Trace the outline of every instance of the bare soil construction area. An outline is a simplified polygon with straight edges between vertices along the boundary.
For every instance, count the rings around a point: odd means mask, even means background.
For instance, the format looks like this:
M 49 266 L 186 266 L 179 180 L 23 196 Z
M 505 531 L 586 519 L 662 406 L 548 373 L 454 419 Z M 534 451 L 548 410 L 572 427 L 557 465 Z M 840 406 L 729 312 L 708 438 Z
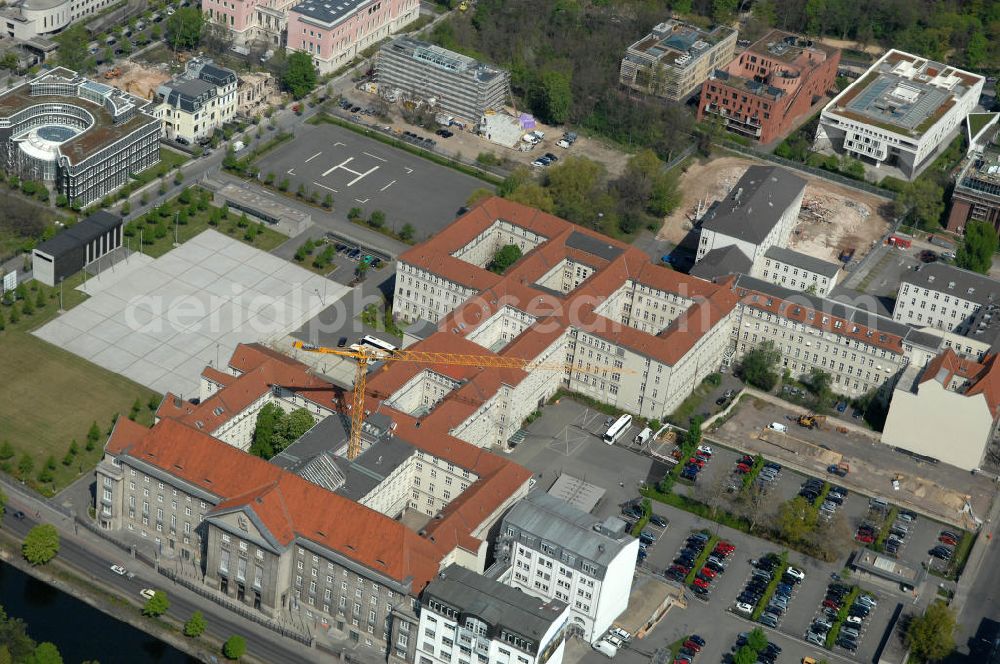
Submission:
M 889 219 L 885 216 L 887 201 L 877 196 L 832 183 L 821 178 L 798 172 L 807 182 L 798 224 L 795 228 L 790 243 L 790 248 L 823 260 L 836 261 L 842 251 L 853 249 L 855 261 L 865 255 L 889 227 Z M 729 193 L 747 168 L 753 164 L 768 164 L 741 157 L 721 157 L 704 162 L 694 163 L 680 178 L 680 189 L 683 193 L 682 203 L 674 213 L 667 217 L 657 237 L 676 244 L 696 242 L 696 236 L 690 233 L 693 219 L 697 216 L 699 208 L 703 211 Z
M 145 66 L 135 63 L 130 63 L 121 67 L 122 73 L 119 77 L 107 80 L 101 79 L 105 83 L 145 99 L 151 99 L 157 88 L 171 78 L 170 72 L 165 65 L 153 66 Z

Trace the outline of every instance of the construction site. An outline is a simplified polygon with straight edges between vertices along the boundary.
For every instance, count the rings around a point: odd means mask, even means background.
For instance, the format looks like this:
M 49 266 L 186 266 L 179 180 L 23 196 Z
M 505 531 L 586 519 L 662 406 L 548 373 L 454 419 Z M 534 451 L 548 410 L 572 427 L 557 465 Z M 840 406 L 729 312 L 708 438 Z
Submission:
M 157 88 L 171 78 L 169 65 L 164 64 L 154 65 L 144 65 L 132 62 L 126 62 L 106 71 L 102 75 L 104 82 L 119 89 L 145 99 L 152 99 Z
M 790 248 L 822 260 L 837 261 L 847 254 L 858 260 L 868 253 L 889 229 L 890 219 L 886 216 L 888 201 L 875 195 L 862 192 L 797 171 L 807 182 L 797 225 L 793 231 Z M 733 188 L 746 169 L 751 165 L 768 163 L 741 157 L 721 157 L 693 164 L 680 178 L 679 188 L 682 193 L 682 202 L 675 212 L 666 219 L 657 237 L 675 244 L 696 248 L 697 236 L 691 232 L 698 218 L 716 201 L 722 200 Z

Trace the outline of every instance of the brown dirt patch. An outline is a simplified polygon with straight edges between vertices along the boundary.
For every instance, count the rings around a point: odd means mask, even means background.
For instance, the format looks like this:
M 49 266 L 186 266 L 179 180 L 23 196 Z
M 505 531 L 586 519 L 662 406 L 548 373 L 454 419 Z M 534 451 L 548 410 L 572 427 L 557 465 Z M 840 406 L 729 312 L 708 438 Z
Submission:
M 171 78 L 169 71 L 166 66 L 144 66 L 134 63 L 122 65 L 122 75 L 114 79 L 108 80 L 101 79 L 103 82 L 147 100 L 153 97 L 156 89 Z
M 886 201 L 882 198 L 833 183 L 818 177 L 796 172 L 807 180 L 802 209 L 790 243 L 791 248 L 823 260 L 836 261 L 840 252 L 845 249 L 855 248 L 855 260 L 866 254 L 888 229 L 890 220 L 881 213 Z M 693 164 L 680 178 L 680 188 L 683 193 L 681 205 L 666 219 L 657 237 L 678 244 L 685 243 L 694 250 L 697 240 L 690 230 L 700 208 L 704 210 L 714 202 L 723 198 L 730 192 L 744 172 L 750 165 L 770 163 L 747 158 L 727 156 Z

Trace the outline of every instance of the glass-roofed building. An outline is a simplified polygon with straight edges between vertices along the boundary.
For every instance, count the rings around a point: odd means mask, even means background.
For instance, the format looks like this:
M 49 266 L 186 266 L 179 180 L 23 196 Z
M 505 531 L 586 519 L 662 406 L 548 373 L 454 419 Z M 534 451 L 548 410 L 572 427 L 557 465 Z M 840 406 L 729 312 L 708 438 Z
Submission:
M 85 206 L 115 191 L 128 182 L 130 176 L 154 166 L 159 160 L 159 122 L 150 112 L 150 102 L 107 85 L 90 80 L 68 69 L 59 67 L 42 73 L 35 78 L 0 94 L 0 152 L 5 170 L 22 178 L 44 182 L 66 197 L 71 205 Z

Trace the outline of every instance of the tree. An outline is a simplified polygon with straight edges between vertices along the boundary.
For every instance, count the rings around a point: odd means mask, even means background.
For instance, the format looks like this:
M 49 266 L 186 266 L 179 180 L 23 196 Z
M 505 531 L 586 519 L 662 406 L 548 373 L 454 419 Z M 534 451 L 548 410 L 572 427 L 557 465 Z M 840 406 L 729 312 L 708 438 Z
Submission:
M 89 38 L 83 23 L 74 23 L 57 36 L 54 40 L 60 45 L 57 52 L 58 64 L 78 72 L 85 72 L 93 68 L 93 61 L 88 51 Z
M 143 615 L 151 617 L 158 617 L 166 613 L 169 609 L 170 603 L 165 592 L 161 590 L 156 590 L 153 595 L 146 602 L 142 610 Z
M 34 467 L 34 459 L 27 453 L 23 453 L 19 461 L 18 468 L 22 479 L 31 473 Z
M 935 230 L 940 224 L 940 219 L 944 209 L 944 189 L 931 178 L 919 178 L 903 185 L 894 204 L 897 216 L 908 212 L 908 216 L 925 230 Z
M 371 213 L 368 221 L 369 225 L 375 228 L 380 228 L 384 225 L 385 221 L 385 214 L 380 210 L 376 210 Z
M 956 253 L 955 264 L 960 267 L 983 274 L 987 274 L 992 265 L 993 254 L 997 251 L 998 237 L 993 225 L 984 221 L 971 221 L 966 225 L 964 241 Z
M 402 227 L 399 233 L 399 238 L 405 242 L 410 242 L 415 236 L 415 229 L 413 225 L 407 222 Z
M 14 457 L 15 452 L 12 446 L 9 441 L 5 440 L 0 447 L 0 460 L 8 460 Z
M 929 605 L 924 614 L 911 619 L 906 634 L 906 642 L 916 656 L 924 660 L 933 661 L 938 661 L 943 659 L 955 649 L 954 634 L 956 619 L 953 611 L 940 601 L 935 601 Z
M 808 386 L 814 397 L 813 409 L 817 412 L 824 412 L 828 410 L 832 404 L 833 400 L 832 383 L 832 376 L 828 373 L 819 368 L 813 367 L 810 371 Z
M 363 213 L 362 209 L 358 207 L 352 207 L 348 212 L 347 216 L 349 220 L 354 221 L 358 220 L 362 217 Z
M 816 511 L 806 498 L 799 495 L 779 505 L 776 526 L 787 542 L 803 542 L 815 528 L 817 520 Z
M 201 636 L 205 631 L 207 627 L 207 623 L 201 611 L 197 611 L 185 622 L 184 629 L 184 634 L 189 637 L 195 638 Z
M 272 442 L 279 420 L 283 413 L 277 404 L 267 404 L 259 410 L 253 436 L 253 440 L 249 452 L 264 459 L 270 459 L 274 454 Z
M 684 438 L 686 446 L 693 448 L 700 444 L 702 439 L 702 428 L 701 430 L 702 419 L 699 415 L 691 418 L 687 432 Z
M 223 646 L 223 653 L 226 658 L 232 660 L 239 660 L 246 652 L 246 641 L 242 636 L 234 635 L 227 639 Z
M 291 93 L 295 99 L 301 99 L 309 94 L 315 88 L 317 81 L 317 72 L 308 53 L 297 51 L 288 56 L 286 63 L 286 68 L 281 78 L 283 88 Z
M 63 659 L 56 645 L 50 642 L 42 642 L 36 647 L 32 658 L 29 660 L 30 664 L 63 664 Z
M 473 207 L 481 201 L 494 195 L 492 191 L 486 188 L 481 187 L 474 190 L 469 196 L 466 201 L 466 207 Z
M 499 249 L 494 255 L 488 266 L 489 270 L 497 274 L 502 274 L 522 257 L 522 251 L 517 245 L 511 244 L 507 244 Z
M 193 49 L 199 44 L 204 26 L 204 21 L 201 11 L 195 7 L 183 7 L 176 10 L 174 14 L 166 20 L 166 41 L 175 52 L 182 49 Z
M 551 213 L 555 212 L 555 204 L 548 190 L 540 185 L 532 181 L 524 183 L 519 186 L 505 197 L 508 199 L 540 210 L 544 212 Z
M 27 633 L 27 627 L 23 620 L 7 616 L 6 612 L 0 606 L 0 647 L 5 648 L 10 661 L 19 662 L 29 661 L 36 647 L 35 643 Z
M 47 303 L 43 291 L 39 290 L 37 294 L 35 305 L 36 309 L 44 309 Z
M 581 156 L 570 156 L 548 170 L 546 181 L 548 193 L 554 202 L 556 214 L 575 223 L 597 226 L 597 197 L 604 193 L 600 186 L 604 173 L 604 168 L 601 164 Z
M 778 375 L 775 371 L 781 356 L 772 341 L 764 341 L 752 349 L 743 359 L 739 367 L 740 377 L 746 382 L 765 391 L 770 391 L 777 383 Z
M 322 203 L 322 207 L 326 209 L 332 209 L 334 201 L 332 194 L 328 192 L 324 197 Z
M 39 524 L 31 529 L 23 542 L 22 551 L 24 558 L 31 564 L 36 566 L 46 564 L 56 556 L 60 548 L 59 535 L 54 526 L 50 524 Z
M 549 70 L 542 73 L 535 82 L 529 97 L 533 110 L 547 124 L 562 124 L 567 121 L 573 101 L 573 95 L 571 85 L 572 72 L 564 71 Z
M 762 651 L 767 647 L 768 641 L 767 636 L 760 627 L 756 627 L 747 634 L 747 640 L 746 645 L 758 653 Z
M 747 645 L 743 645 L 734 653 L 733 660 L 733 664 L 754 664 L 757 660 L 757 653 Z

